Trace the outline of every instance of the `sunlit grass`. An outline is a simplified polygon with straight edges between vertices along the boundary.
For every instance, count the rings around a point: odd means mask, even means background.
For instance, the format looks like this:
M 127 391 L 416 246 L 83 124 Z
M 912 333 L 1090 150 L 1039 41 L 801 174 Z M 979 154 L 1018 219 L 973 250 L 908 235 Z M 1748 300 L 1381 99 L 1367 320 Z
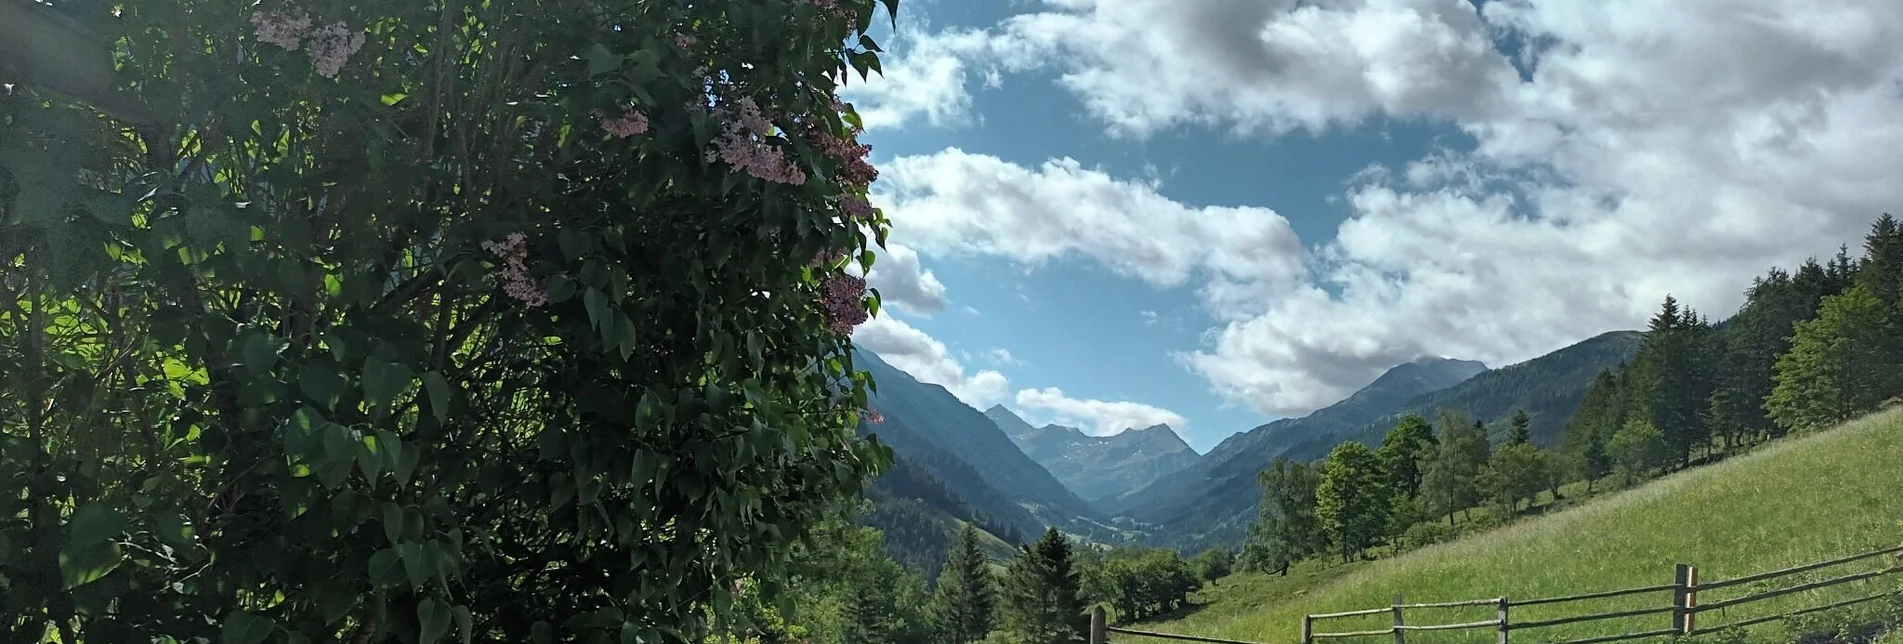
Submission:
M 1299 641 L 1302 615 L 1385 606 L 1400 592 L 1411 602 L 1435 602 L 1504 596 L 1525 599 L 1672 583 L 1675 563 L 1697 565 L 1702 580 L 1711 581 L 1850 555 L 1903 543 L 1903 411 L 1892 411 L 1815 435 L 1791 439 L 1715 465 L 1683 472 L 1630 490 L 1608 494 L 1574 508 L 1378 562 L 1307 571 L 1284 578 L 1238 575 L 1203 593 L 1210 606 L 1179 620 L 1143 624 L 1140 629 L 1281 644 Z M 1700 626 L 1716 625 L 1900 587 L 1896 575 L 1700 614 Z M 1514 632 L 1515 641 L 1536 642 L 1667 628 L 1669 614 Z M 1514 622 L 1670 604 L 1669 591 L 1638 597 L 1524 608 L 1513 611 Z M 1494 608 L 1408 611 L 1410 624 L 1492 620 Z M 1409 643 L 1492 641 L 1492 632 L 1409 632 Z M 1895 559 L 1867 561 L 1775 582 L 1782 586 L 1887 566 Z M 1317 631 L 1360 631 L 1387 627 L 1390 616 L 1318 622 Z M 1775 622 L 1751 629 L 1752 641 L 1790 641 L 1789 629 Z M 1766 588 L 1737 587 L 1712 592 L 1699 599 L 1704 604 Z M 1385 638 L 1330 640 L 1354 644 Z M 1144 639 L 1119 636 L 1113 642 L 1135 642 Z

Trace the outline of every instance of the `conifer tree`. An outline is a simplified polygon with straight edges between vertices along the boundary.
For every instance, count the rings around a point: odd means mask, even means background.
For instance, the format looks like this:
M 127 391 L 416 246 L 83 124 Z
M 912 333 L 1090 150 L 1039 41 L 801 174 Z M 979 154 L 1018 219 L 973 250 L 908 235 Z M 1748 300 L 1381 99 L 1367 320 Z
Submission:
M 1011 565 L 1004 584 L 1003 629 L 1014 641 L 1023 644 L 1082 644 L 1087 626 L 1079 594 L 1079 572 L 1074 568 L 1069 540 L 1053 526 L 1038 540 L 1021 550 Z
M 1510 420 L 1510 426 L 1506 443 L 1510 445 L 1521 444 L 1526 444 L 1530 442 L 1530 418 L 1523 409 L 1516 409 Z
M 979 543 L 979 536 L 975 528 L 966 523 L 949 550 L 933 600 L 933 621 L 947 644 L 969 644 L 983 639 L 992 631 L 996 596 L 995 583 Z

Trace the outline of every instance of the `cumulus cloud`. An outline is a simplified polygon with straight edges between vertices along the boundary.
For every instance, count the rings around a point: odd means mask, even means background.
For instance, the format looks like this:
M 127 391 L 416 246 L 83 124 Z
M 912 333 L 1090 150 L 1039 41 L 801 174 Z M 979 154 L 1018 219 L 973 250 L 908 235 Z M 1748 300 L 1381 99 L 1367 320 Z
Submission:
M 1180 434 L 1187 425 L 1187 419 L 1169 410 L 1134 402 L 1071 398 L 1058 388 L 1053 387 L 1040 389 L 1022 389 L 1016 393 L 1015 402 L 1017 407 L 1044 412 L 1055 417 L 1058 424 L 1080 426 L 1092 435 L 1101 436 L 1111 435 L 1130 428 L 1144 428 L 1165 423 Z
M 1014 357 L 1008 349 L 1002 348 L 995 348 L 986 352 L 986 355 L 992 362 L 1003 365 L 1023 365 L 1022 361 Z
M 910 313 L 926 315 L 942 311 L 947 303 L 945 287 L 932 272 L 923 268 L 917 252 L 902 244 L 889 243 L 877 252 L 878 258 L 870 272 L 865 275 L 869 286 L 879 292 L 882 303 L 896 306 Z
M 1002 71 L 1022 71 L 1036 61 L 1016 39 L 982 30 L 958 29 L 925 34 L 907 15 L 899 33 L 886 44 L 887 51 L 880 56 L 883 73 L 874 75 L 868 82 L 850 83 L 839 92 L 843 99 L 853 104 L 867 130 L 885 129 L 920 121 L 936 126 L 969 125 L 976 117 L 971 111 L 972 97 L 969 87 L 973 76 L 982 77 L 989 88 L 1002 85 Z
M 951 148 L 930 155 L 901 157 L 883 164 L 875 198 L 893 220 L 893 234 L 927 253 L 974 253 L 1007 256 L 1031 264 L 1071 256 L 1093 260 L 1113 271 L 1162 286 L 1177 286 L 1200 274 L 1209 296 L 1244 310 L 1247 304 L 1308 279 L 1303 248 L 1287 221 L 1270 209 L 1255 207 L 1189 207 L 1158 194 L 1154 183 L 1119 179 L 1069 158 L 1052 160 L 1032 169 L 994 157 Z
M 872 351 L 887 363 L 923 382 L 941 385 L 968 405 L 981 410 L 1006 400 L 1009 393 L 1009 381 L 1003 374 L 994 370 L 980 370 L 970 375 L 942 342 L 890 315 L 883 315 L 871 319 L 854 330 L 852 340 L 856 346 Z
M 1713 315 L 1734 310 L 1751 275 L 1855 240 L 1871 218 L 1903 201 L 1895 173 L 1903 160 L 1903 4 L 1889 0 L 1769 0 L 1581 2 L 1494 0 L 1478 11 L 1466 0 L 1347 0 L 1238 3 L 1227 0 L 1048 0 L 1039 11 L 1010 18 L 986 32 L 995 43 L 1015 43 L 1012 56 L 1035 55 L 1104 125 L 1137 138 L 1172 127 L 1206 126 L 1254 137 L 1354 125 L 1374 118 L 1425 119 L 1461 129 L 1476 145 L 1357 176 L 1341 197 L 1353 214 L 1330 240 L 1296 240 L 1279 214 L 1263 207 L 1195 208 L 1159 196 L 1153 180 L 1117 179 L 1062 157 L 1031 168 L 955 149 L 886 163 L 885 197 L 904 240 L 926 253 L 984 253 L 1033 263 L 1075 254 L 1154 285 L 1195 285 L 1222 322 L 1180 360 L 1224 395 L 1272 415 L 1299 413 L 1336 400 L 1392 365 L 1427 352 L 1505 364 L 1533 357 L 1599 332 L 1638 326 L 1667 291 Z

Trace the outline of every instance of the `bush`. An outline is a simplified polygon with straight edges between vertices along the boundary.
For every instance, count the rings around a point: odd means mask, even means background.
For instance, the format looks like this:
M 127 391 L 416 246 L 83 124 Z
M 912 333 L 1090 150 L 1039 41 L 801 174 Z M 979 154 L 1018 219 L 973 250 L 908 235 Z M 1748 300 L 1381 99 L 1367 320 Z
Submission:
M 59 74 L 0 74 L 0 252 L 0 486 L 28 493 L 0 495 L 0 640 L 121 641 L 698 641 L 712 612 L 727 612 L 737 577 L 754 577 L 771 597 L 805 531 L 860 490 L 890 455 L 855 432 L 867 406 L 867 377 L 852 366 L 848 331 L 878 309 L 859 278 L 886 223 L 865 199 L 874 174 L 856 137 L 857 115 L 833 96 L 851 69 L 873 68 L 872 0 L 676 2 L 330 2 L 186 0 L 152 3 L 55 2 L 50 8 L 102 37 L 99 59 L 118 96 L 158 122 L 122 122 L 34 83 Z
M 1413 550 L 1449 540 L 1456 536 L 1454 528 L 1438 521 L 1428 521 L 1415 524 L 1403 532 L 1397 544 L 1400 550 Z

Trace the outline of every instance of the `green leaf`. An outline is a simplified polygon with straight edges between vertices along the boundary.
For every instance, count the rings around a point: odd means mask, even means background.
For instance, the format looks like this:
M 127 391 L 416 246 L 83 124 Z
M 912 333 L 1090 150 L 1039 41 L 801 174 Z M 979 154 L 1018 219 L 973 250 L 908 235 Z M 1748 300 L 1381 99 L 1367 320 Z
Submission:
M 104 544 L 123 533 L 126 525 L 126 518 L 113 509 L 98 503 L 89 503 L 79 507 L 74 513 L 70 522 L 67 543 L 73 546 L 87 547 Z
M 591 328 L 600 331 L 608 321 L 607 316 L 608 303 L 604 294 L 599 289 L 589 288 L 583 292 L 585 308 L 589 317 Z
M 552 625 L 545 621 L 535 621 L 531 627 L 531 638 L 537 644 L 552 644 L 554 641 Z
M 587 63 L 587 71 L 590 76 L 597 76 L 615 70 L 621 66 L 623 58 L 614 54 L 603 45 L 599 43 L 595 43 L 585 56 Z
M 366 357 L 362 375 L 365 402 L 373 406 L 387 405 L 399 394 L 406 389 L 414 378 L 413 373 L 407 366 L 382 360 L 374 356 Z
M 371 556 L 369 563 L 369 577 L 372 582 L 380 586 L 394 585 L 402 580 L 401 557 L 395 550 L 386 548 L 378 551 Z
M 418 644 L 433 644 L 445 635 L 450 623 L 450 610 L 439 598 L 431 597 L 419 602 L 418 613 L 420 628 Z
M 456 626 L 462 644 L 471 644 L 474 635 L 473 618 L 470 609 L 466 606 L 459 605 L 452 609 L 452 617 Z
M 364 435 L 361 440 L 361 446 L 357 453 L 357 462 L 365 478 L 374 490 L 387 458 L 383 452 L 381 439 L 374 435 Z
M 166 544 L 178 549 L 185 549 L 194 546 L 194 532 L 184 516 L 175 512 L 161 512 L 154 517 L 154 526 L 160 539 Z
M 395 462 L 392 472 L 400 485 L 407 485 L 411 479 L 417 466 L 420 455 L 419 450 L 410 448 L 404 448 L 393 451 Z
M 380 97 L 382 104 L 388 106 L 394 106 L 406 99 L 408 95 L 404 93 L 399 92 L 397 93 L 385 94 Z
M 407 543 L 396 546 L 398 553 L 402 560 L 404 570 L 413 589 L 420 592 L 425 588 L 429 580 L 430 571 L 433 566 L 429 559 L 428 552 L 419 544 Z
M 300 366 L 298 373 L 298 384 L 302 392 L 312 400 L 333 411 L 348 385 L 347 379 L 324 363 L 310 362 Z
M 385 502 L 382 506 L 382 524 L 385 535 L 389 542 L 393 545 L 399 544 L 402 536 L 404 521 L 404 508 L 396 503 Z
M 258 644 L 270 636 L 275 628 L 275 622 L 271 619 L 254 615 L 244 611 L 235 611 L 224 618 L 221 631 L 220 644 Z
M 439 423 L 446 422 L 449 414 L 450 387 L 443 375 L 435 371 L 425 372 L 422 379 L 428 394 L 432 412 Z

